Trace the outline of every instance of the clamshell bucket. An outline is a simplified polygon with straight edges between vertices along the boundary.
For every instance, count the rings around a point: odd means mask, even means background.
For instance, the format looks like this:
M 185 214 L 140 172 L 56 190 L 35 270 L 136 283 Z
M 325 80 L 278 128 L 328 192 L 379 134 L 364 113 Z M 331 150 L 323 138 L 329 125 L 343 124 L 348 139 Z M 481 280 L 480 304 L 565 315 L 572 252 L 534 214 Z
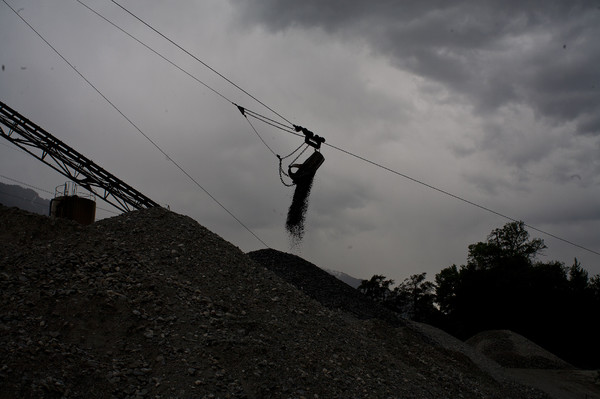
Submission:
M 294 164 L 290 165 L 288 169 L 288 173 L 293 182 L 297 183 L 307 178 L 311 178 L 315 175 L 318 168 L 323 164 L 324 160 L 324 156 L 318 151 L 314 151 L 312 155 L 302 164 Z

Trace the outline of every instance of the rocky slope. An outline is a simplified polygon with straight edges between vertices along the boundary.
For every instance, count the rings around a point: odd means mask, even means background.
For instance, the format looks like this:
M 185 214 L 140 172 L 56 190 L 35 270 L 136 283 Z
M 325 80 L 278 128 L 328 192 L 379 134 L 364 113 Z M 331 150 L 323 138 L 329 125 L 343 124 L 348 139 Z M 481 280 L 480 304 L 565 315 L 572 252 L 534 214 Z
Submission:
M 28 397 L 45 398 L 363 398 L 543 398 L 541 393 L 501 380 L 474 364 L 465 354 L 435 344 L 411 328 L 375 319 L 362 320 L 347 311 L 327 308 L 194 221 L 161 208 L 132 212 L 85 227 L 0 206 L 0 398 Z
M 374 302 L 357 290 L 344 283 L 334 276 L 315 265 L 297 256 L 272 249 L 264 249 L 247 253 L 251 259 L 268 269 L 326 307 L 335 310 L 340 310 L 361 319 L 380 319 L 394 326 L 406 325 L 405 321 L 396 313 Z

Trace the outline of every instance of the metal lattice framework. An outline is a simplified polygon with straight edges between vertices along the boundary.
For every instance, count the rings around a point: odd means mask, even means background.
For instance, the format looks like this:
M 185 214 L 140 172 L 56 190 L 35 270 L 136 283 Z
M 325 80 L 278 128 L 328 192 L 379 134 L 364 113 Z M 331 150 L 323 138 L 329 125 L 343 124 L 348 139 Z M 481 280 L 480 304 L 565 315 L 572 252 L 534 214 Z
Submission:
M 26 118 L 0 101 L 0 135 L 12 143 L 41 161 L 74 182 L 123 212 L 152 207 L 159 207 L 160 205 L 113 175 L 83 155 Z M 1 125 L 7 128 L 6 133 Z

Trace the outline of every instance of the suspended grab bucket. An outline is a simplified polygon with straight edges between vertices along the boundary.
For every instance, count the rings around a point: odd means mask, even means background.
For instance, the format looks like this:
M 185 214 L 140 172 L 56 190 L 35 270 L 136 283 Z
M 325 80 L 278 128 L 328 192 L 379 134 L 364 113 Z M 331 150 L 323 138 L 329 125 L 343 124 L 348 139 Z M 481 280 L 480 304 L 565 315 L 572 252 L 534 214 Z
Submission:
M 318 169 L 324 162 L 324 157 L 319 151 L 314 151 L 312 155 L 302 164 L 293 164 L 288 167 L 288 173 L 293 182 L 297 184 L 299 182 L 313 177 Z

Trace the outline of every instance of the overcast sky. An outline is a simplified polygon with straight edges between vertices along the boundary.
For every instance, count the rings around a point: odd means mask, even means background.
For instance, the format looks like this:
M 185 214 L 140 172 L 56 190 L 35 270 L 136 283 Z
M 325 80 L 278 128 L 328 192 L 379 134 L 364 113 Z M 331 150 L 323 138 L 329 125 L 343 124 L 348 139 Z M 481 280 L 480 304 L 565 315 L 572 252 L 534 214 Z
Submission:
M 122 0 L 121 4 L 290 121 L 323 136 L 331 144 L 415 179 L 593 250 L 600 252 L 600 3 L 593 1 L 343 1 L 211 0 L 176 2 Z M 399 282 L 414 273 L 427 272 L 430 278 L 447 266 L 466 263 L 468 245 L 485 239 L 491 231 L 508 223 L 506 219 L 324 145 L 325 162 L 317 174 L 310 199 L 303 245 L 291 249 L 284 220 L 293 192 L 279 181 L 277 160 L 233 105 L 73 0 L 39 1 L 5 0 L 132 121 L 214 197 L 272 248 L 297 254 L 321 267 L 342 271 L 362 279 L 380 273 Z M 192 218 L 245 251 L 261 249 L 263 245 L 189 179 L 59 57 L 4 3 L 0 3 L 0 100 L 159 203 Z M 81 0 L 230 100 L 280 121 L 277 116 L 107 0 Z M 51 192 L 66 179 L 4 139 L 0 143 L 0 174 Z M 600 274 L 600 256 L 531 230 L 531 236 L 543 238 L 548 247 L 540 261 L 559 260 L 570 266 L 575 256 L 591 274 Z M 301 144 L 302 139 L 256 122 L 258 133 L 277 154 L 286 155 Z M 113 215 L 99 209 L 99 218 Z M 113 209 L 98 199 L 100 208 Z

